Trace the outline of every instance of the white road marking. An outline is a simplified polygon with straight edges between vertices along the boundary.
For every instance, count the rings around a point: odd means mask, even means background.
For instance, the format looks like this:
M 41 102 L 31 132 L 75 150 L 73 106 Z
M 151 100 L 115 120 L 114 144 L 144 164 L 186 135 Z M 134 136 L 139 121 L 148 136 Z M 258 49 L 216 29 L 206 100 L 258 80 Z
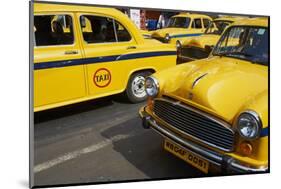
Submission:
M 34 173 L 37 173 L 45 170 L 55 166 L 62 163 L 66 162 L 66 161 L 74 159 L 84 154 L 90 153 L 96 151 L 109 145 L 117 141 L 128 138 L 133 135 L 117 135 L 113 137 L 105 140 L 99 143 L 86 147 L 82 149 L 67 153 L 61 156 L 46 162 L 39 164 L 34 167 Z

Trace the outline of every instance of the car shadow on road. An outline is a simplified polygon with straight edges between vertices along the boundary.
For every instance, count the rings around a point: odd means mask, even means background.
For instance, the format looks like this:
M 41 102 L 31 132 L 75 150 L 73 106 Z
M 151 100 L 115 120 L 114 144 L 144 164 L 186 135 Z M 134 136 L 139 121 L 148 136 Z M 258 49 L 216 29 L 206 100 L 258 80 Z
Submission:
M 129 162 L 149 178 L 152 179 L 166 179 L 187 178 L 191 178 L 208 176 L 199 171 L 186 163 L 182 160 L 167 152 L 163 148 L 163 139 L 156 133 L 151 130 L 146 130 L 141 127 L 141 121 L 137 118 L 130 120 L 124 124 L 117 125 L 101 133 L 103 137 L 110 138 L 121 134 L 130 135 L 130 137 L 117 141 L 113 141 L 113 149 L 118 152 Z
M 91 100 L 84 102 L 73 104 L 48 110 L 43 111 L 34 113 L 34 122 L 35 124 L 38 123 L 52 120 L 68 116 L 75 115 L 75 114 L 85 112 L 94 110 L 105 107 L 105 106 L 109 106 L 113 104 L 113 98 L 111 97 L 105 97 L 103 98 L 102 98 Z

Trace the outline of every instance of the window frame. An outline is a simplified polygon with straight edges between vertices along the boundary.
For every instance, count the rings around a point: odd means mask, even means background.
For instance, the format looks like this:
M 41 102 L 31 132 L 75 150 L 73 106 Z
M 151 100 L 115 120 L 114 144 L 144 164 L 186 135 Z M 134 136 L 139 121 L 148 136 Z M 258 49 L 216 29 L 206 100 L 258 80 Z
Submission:
M 50 48 L 65 47 L 75 47 L 76 45 L 76 32 L 75 25 L 74 14 L 67 12 L 41 12 L 39 13 L 34 13 L 34 17 L 37 16 L 52 16 L 67 15 L 71 17 L 73 34 L 73 43 L 71 44 L 65 44 L 53 45 L 41 46 L 37 46 L 36 43 L 35 31 L 33 31 L 33 34 L 34 48 L 38 49 L 43 48 Z
M 188 16 L 173 16 L 169 18 L 168 21 L 166 28 L 186 28 L 190 28 L 192 24 L 192 18 Z M 185 18 L 186 20 L 187 22 L 188 20 L 188 26 L 184 27 L 169 27 L 171 26 L 168 27 L 168 25 L 171 21 L 171 19 L 177 19 L 178 18 Z
M 219 56 L 217 52 L 216 52 L 219 47 L 219 45 L 221 45 L 224 39 L 227 38 L 227 40 L 229 39 L 229 35 L 230 35 L 229 31 L 234 28 L 236 27 L 239 28 L 248 28 L 252 29 L 256 28 L 260 29 L 261 28 L 266 29 L 268 32 L 267 36 L 268 38 L 268 45 L 270 45 L 270 39 L 269 35 L 270 29 L 268 27 L 264 26 L 246 25 L 235 25 L 227 28 L 226 29 L 223 33 L 216 45 L 211 53 L 212 56 Z M 268 60 L 267 65 L 265 64 L 259 63 L 255 63 L 258 65 L 265 66 L 269 66 L 270 58 L 270 46 L 268 46 Z M 245 61 L 252 62 L 248 59 L 243 58 L 236 56 L 237 57 L 232 56 L 228 56 L 224 55 L 226 57 L 228 57 Z M 227 42 L 228 44 L 228 41 Z
M 114 17 L 113 17 L 109 15 L 100 14 L 85 12 L 81 12 L 77 15 L 77 19 L 79 23 L 79 29 L 81 33 L 81 37 L 83 41 L 82 43 L 86 44 L 87 45 L 100 45 L 117 44 L 123 44 L 135 42 L 134 35 L 132 35 L 131 31 L 127 29 L 127 27 L 119 20 Z M 87 16 L 100 17 L 108 19 L 108 18 L 113 20 L 115 39 L 116 37 L 116 42 L 109 42 L 93 43 L 89 43 L 84 39 L 83 34 L 81 22 L 80 23 L 80 18 L 85 15 Z M 130 41 L 118 41 L 118 38 L 116 29 L 115 25 L 115 21 L 116 21 L 121 24 L 124 28 L 125 29 L 126 29 L 129 34 L 131 38 Z
M 204 29 L 208 28 L 209 25 L 212 24 L 211 28 L 214 28 L 214 24 L 213 24 L 212 20 L 211 20 L 208 18 L 202 18 L 202 21 Z M 207 20 L 208 22 L 208 24 L 205 28 L 204 21 L 204 20 Z
M 119 43 L 126 42 L 124 43 L 128 42 L 130 42 L 134 39 L 133 38 L 131 34 L 127 28 L 119 21 L 118 20 L 114 19 L 114 28 L 116 35 L 117 39 L 117 43 Z M 116 21 L 117 21 L 117 24 L 119 24 L 127 31 L 130 36 L 130 40 L 128 41 L 119 41 L 118 37 L 118 33 L 117 33 L 115 25 Z
M 200 18 L 193 18 L 193 20 L 191 26 L 192 29 L 205 29 L 203 28 L 202 19 Z M 201 28 L 196 28 L 195 25 L 195 20 L 200 20 L 201 26 Z M 194 27 L 193 28 L 193 26 L 194 26 Z

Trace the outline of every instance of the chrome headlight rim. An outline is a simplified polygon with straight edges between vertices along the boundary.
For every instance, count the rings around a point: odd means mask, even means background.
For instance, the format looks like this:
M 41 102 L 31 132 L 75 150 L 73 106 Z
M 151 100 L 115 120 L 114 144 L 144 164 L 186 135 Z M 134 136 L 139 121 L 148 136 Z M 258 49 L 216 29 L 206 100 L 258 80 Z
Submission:
M 177 50 L 181 49 L 182 45 L 180 41 L 178 39 L 176 42 L 176 48 Z
M 260 137 L 260 136 L 262 129 L 262 123 L 260 118 L 257 112 L 256 112 L 252 110 L 244 110 L 246 111 L 241 112 L 238 117 L 236 121 L 236 129 L 238 132 L 241 138 L 245 139 L 246 140 L 254 140 Z M 257 123 L 256 128 L 256 132 L 254 136 L 249 137 L 244 135 L 242 132 L 239 124 L 239 120 L 240 120 L 242 116 L 245 116 L 243 115 L 247 115 L 252 117 L 256 122 Z
M 148 76 L 145 81 L 145 90 L 148 96 L 151 97 L 155 97 L 159 94 L 160 86 L 158 80 L 154 77 L 152 76 Z M 155 87 L 155 92 L 156 93 L 152 94 L 148 91 L 147 85 L 147 82 L 148 80 L 152 80 L 153 84 Z
M 164 38 L 166 42 L 169 42 L 171 38 L 169 34 L 167 33 Z

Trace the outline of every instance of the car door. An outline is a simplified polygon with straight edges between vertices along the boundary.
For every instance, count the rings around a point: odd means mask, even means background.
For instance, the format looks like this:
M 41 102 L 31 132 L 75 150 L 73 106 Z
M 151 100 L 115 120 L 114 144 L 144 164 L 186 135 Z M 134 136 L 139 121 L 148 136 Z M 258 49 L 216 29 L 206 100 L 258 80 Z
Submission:
M 77 27 L 74 26 L 75 20 L 74 14 L 61 12 L 57 12 L 55 13 L 35 13 L 34 18 L 34 70 L 34 106 L 36 110 L 45 109 L 58 105 L 62 105 L 68 102 L 82 97 L 86 95 L 84 68 L 79 63 L 82 57 L 82 52 L 79 43 L 77 33 Z
M 120 61 L 122 55 L 134 52 L 137 48 L 137 44 L 133 37 L 123 24 L 116 20 L 108 16 L 96 15 L 92 13 L 82 13 L 77 15 L 80 22 L 80 24 L 82 43 L 85 58 L 87 61 L 86 67 L 87 73 L 88 91 L 89 95 L 93 95 L 97 97 L 104 96 L 121 92 L 124 90 L 124 85 L 127 81 L 127 77 L 125 73 L 127 61 Z

